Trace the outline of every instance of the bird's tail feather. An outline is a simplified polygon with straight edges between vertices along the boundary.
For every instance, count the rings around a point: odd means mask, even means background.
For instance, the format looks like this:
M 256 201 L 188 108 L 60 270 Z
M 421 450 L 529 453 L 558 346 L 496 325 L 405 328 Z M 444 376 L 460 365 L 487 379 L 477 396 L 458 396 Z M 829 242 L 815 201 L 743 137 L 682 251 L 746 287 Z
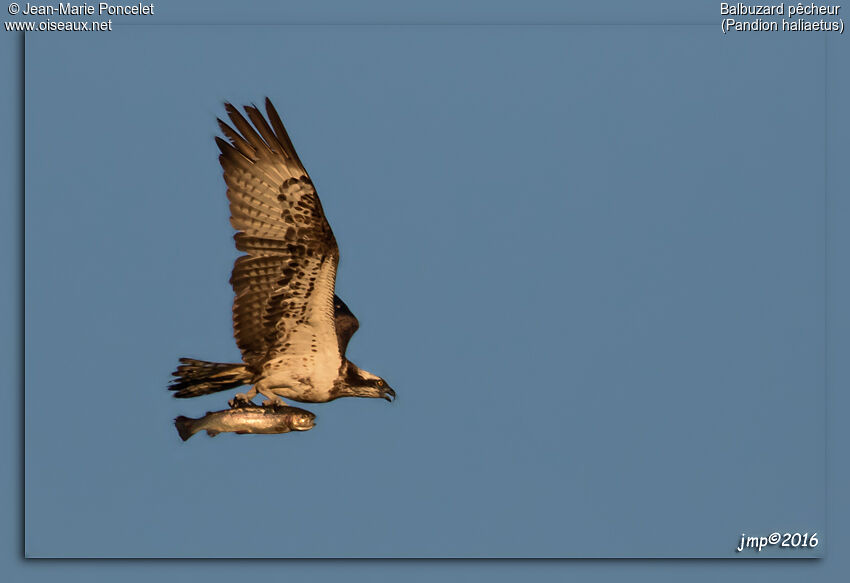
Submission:
M 171 374 L 175 377 L 167 389 L 175 391 L 174 398 L 189 398 L 208 394 L 238 387 L 250 383 L 253 376 L 244 364 L 224 363 L 217 363 L 187 358 L 180 358 L 180 364 L 176 371 Z

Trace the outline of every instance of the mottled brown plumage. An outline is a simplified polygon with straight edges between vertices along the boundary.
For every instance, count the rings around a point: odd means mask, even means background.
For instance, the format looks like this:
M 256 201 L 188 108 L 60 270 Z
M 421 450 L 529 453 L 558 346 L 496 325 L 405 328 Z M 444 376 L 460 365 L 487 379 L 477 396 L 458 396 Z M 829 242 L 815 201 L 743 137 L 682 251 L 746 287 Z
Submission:
M 221 364 L 182 358 L 171 387 L 177 397 L 191 397 L 253 382 L 254 388 L 241 398 L 251 399 L 258 391 L 274 403 L 281 396 L 308 402 L 325 402 L 341 396 L 390 397 L 396 395 L 382 379 L 360 369 L 344 357 L 347 345 L 360 323 L 334 292 L 339 250 L 316 191 L 273 105 L 266 99 L 267 120 L 255 106 L 245 107 L 246 118 L 230 104 L 225 105 L 231 125 L 217 120 L 226 140 L 216 137 L 234 227 L 236 248 L 245 254 L 236 260 L 230 280 L 235 294 L 233 309 L 234 333 L 244 364 Z

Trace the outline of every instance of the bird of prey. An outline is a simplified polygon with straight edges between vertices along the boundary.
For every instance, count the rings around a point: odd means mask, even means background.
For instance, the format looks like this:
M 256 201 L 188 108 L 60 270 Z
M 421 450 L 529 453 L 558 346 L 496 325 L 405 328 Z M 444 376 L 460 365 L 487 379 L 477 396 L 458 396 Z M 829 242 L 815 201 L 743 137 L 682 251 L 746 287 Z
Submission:
M 188 398 L 251 384 L 249 392 L 235 395 L 232 405 L 252 400 L 258 393 L 265 397 L 263 405 L 282 405 L 281 397 L 303 402 L 326 402 L 345 396 L 382 398 L 391 401 L 396 395 L 385 380 L 356 366 L 345 357 L 348 342 L 359 326 L 357 319 L 335 292 L 335 278 L 339 255 L 338 247 L 311 179 L 304 168 L 272 103 L 266 98 L 267 120 L 256 106 L 244 107 L 248 120 L 231 103 L 224 104 L 232 126 L 219 119 L 218 124 L 227 141 L 216 136 L 230 210 L 236 248 L 244 254 L 236 259 L 230 281 L 234 290 L 233 321 L 235 340 L 242 354 L 243 363 L 216 363 L 182 357 L 169 389 L 179 398 Z

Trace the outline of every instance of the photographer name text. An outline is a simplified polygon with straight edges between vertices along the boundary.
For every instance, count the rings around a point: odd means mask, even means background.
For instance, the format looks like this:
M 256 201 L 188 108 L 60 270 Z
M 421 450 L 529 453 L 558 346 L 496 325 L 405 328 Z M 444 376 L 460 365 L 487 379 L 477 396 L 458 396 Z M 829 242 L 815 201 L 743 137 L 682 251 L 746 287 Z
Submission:
M 20 9 L 20 14 L 30 16 L 127 16 L 154 15 L 154 3 L 147 4 L 139 3 L 133 5 L 113 4 L 102 2 L 95 4 L 84 3 L 80 4 L 75 4 L 70 3 L 59 3 L 55 5 L 39 4 L 31 4 L 27 3 Z

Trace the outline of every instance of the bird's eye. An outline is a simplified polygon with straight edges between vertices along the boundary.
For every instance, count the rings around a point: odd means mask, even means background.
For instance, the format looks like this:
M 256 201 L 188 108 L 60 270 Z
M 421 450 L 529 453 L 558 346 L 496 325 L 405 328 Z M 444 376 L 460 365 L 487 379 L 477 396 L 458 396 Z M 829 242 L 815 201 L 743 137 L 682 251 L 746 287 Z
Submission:
M 379 386 L 383 386 L 384 385 L 384 381 L 379 379 L 377 382 L 378 387 Z

